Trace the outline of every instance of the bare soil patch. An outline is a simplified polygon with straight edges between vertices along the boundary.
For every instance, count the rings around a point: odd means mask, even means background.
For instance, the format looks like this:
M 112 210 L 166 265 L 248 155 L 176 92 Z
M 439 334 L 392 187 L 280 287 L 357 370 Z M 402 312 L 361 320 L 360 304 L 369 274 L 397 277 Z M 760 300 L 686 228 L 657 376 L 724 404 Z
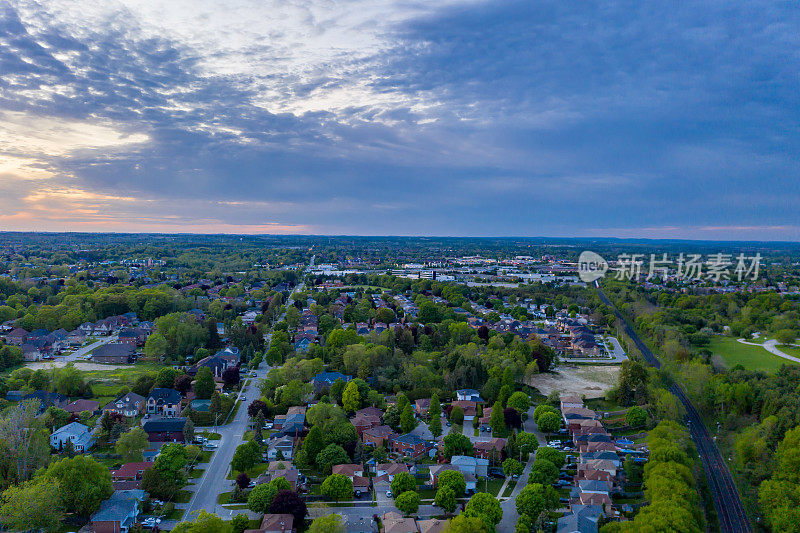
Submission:
M 134 368 L 134 365 L 115 365 L 84 362 L 73 362 L 75 368 L 84 371 L 93 371 L 112 370 Z M 44 361 L 42 362 L 32 362 L 26 363 L 25 367 L 35 370 L 42 369 L 46 370 L 52 368 L 61 368 L 67 365 L 67 361 Z
M 573 395 L 584 396 L 588 398 L 595 398 L 602 397 L 607 391 L 618 383 L 620 367 L 616 365 L 560 365 L 554 373 L 539 374 L 526 381 L 529 386 L 534 387 L 543 395 L 549 395 L 552 391 L 556 391 L 561 395 Z

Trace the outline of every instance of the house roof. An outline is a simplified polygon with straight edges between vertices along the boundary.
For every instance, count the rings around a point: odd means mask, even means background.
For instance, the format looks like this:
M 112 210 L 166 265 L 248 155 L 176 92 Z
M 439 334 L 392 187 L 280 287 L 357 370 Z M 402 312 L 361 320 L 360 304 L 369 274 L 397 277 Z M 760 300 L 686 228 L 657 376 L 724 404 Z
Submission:
M 332 474 L 341 474 L 345 475 L 349 477 L 352 477 L 356 474 L 354 473 L 363 471 L 362 465 L 354 464 L 342 464 L 338 465 L 334 465 L 332 468 Z
M 169 388 L 154 388 L 149 395 L 148 400 L 152 399 L 156 401 L 162 401 L 162 402 L 175 404 L 180 403 L 181 399 L 181 394 L 177 390 Z
M 91 400 L 83 399 L 79 399 L 70 403 L 64 408 L 67 412 L 74 413 L 80 413 L 86 411 L 95 411 L 99 409 L 99 402 Z
M 251 530 L 249 531 L 270 532 L 279 532 L 283 533 L 292 531 L 294 527 L 294 516 L 291 514 L 265 514 L 263 517 L 260 528 L 257 530 Z
M 384 425 L 376 426 L 371 428 L 364 430 L 364 435 L 368 435 L 372 437 L 378 438 L 383 437 L 389 437 L 395 433 L 390 426 Z
M 81 436 L 89 433 L 89 428 L 86 426 L 77 422 L 71 422 L 53 432 L 51 436 L 60 435 L 70 435 Z
M 417 524 L 420 533 L 442 533 L 448 525 L 450 523 L 446 520 L 432 518 L 425 520 L 418 520 Z
M 571 512 L 558 519 L 557 528 L 557 533 L 597 533 L 599 527 L 597 527 L 599 519 L 603 514 L 602 507 L 595 505 L 572 505 Z
M 121 343 L 109 343 L 96 348 L 92 353 L 93 358 L 102 357 L 129 357 L 135 352 L 135 348 L 129 344 Z
M 135 477 L 148 468 L 153 467 L 153 462 L 147 461 L 140 462 L 133 462 L 124 464 L 119 468 L 111 472 L 112 478 L 131 478 Z
M 145 432 L 149 433 L 154 432 L 182 432 L 187 419 L 182 417 L 175 418 L 158 418 L 145 421 L 142 426 Z
M 346 382 L 350 381 L 352 378 L 352 376 L 345 375 L 339 372 L 323 372 L 316 375 L 313 379 L 314 383 L 323 384 L 321 383 L 329 384 L 333 384 L 337 379 L 341 379 Z
M 137 404 L 145 400 L 144 397 L 132 392 L 130 392 L 108 403 L 103 409 L 116 408 L 117 403 L 123 404 L 123 407 L 130 406 L 128 407 L 133 407 Z
M 420 437 L 414 434 L 409 433 L 407 434 L 401 435 L 395 438 L 394 442 L 402 443 L 414 446 L 421 444 L 425 444 L 427 442 Z
M 106 500 L 101 503 L 100 508 L 91 518 L 91 522 L 122 522 L 130 515 L 135 514 L 139 503 L 145 499 L 145 492 L 141 490 L 122 490 L 115 492 Z
M 409 472 L 408 466 L 404 463 L 386 463 L 382 464 L 378 464 L 376 467 L 376 470 L 381 471 L 385 471 L 389 475 L 395 475 L 402 472 Z

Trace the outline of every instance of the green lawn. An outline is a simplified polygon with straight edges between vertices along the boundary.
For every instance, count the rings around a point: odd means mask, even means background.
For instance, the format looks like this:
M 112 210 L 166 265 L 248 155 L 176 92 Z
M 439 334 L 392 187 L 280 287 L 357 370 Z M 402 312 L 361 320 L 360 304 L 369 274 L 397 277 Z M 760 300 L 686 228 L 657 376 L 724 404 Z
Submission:
M 730 337 L 720 337 L 714 336 L 711 340 L 708 347 L 713 353 L 719 355 L 725 362 L 728 367 L 732 367 L 740 364 L 748 370 L 758 370 L 772 373 L 777 371 L 784 364 L 796 364 L 790 361 L 774 355 L 766 351 L 763 347 L 743 344 Z
M 252 479 L 257 478 L 261 474 L 265 472 L 269 466 L 268 463 L 259 463 L 245 473 Z M 235 480 L 239 473 L 238 471 L 234 471 L 232 470 L 226 479 Z
M 498 493 L 504 482 L 504 479 L 489 479 L 488 482 L 484 480 L 477 481 L 477 486 L 476 488 L 480 491 L 485 491 L 495 496 L 498 496 Z
M 185 511 L 186 510 L 182 509 L 175 508 L 165 515 L 164 516 L 163 518 L 167 520 L 181 520 Z

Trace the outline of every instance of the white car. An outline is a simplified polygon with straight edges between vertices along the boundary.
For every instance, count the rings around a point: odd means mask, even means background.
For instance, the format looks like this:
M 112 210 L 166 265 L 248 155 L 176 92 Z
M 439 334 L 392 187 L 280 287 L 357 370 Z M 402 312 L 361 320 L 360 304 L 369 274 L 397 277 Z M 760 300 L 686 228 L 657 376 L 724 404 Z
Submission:
M 161 519 L 156 517 L 148 517 L 144 519 L 142 523 L 142 527 L 146 529 L 153 529 L 161 523 Z
M 204 449 L 209 450 L 213 450 L 217 448 L 217 444 L 208 442 L 204 445 Z
M 388 498 L 392 498 L 393 496 L 392 492 L 390 491 L 386 491 L 386 495 Z

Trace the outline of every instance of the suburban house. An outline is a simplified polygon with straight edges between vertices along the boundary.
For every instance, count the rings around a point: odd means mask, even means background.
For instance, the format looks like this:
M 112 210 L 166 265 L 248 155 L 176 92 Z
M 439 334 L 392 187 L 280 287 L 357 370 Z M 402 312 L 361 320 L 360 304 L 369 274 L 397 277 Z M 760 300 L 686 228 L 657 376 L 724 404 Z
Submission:
M 381 421 L 379 417 L 365 414 L 358 413 L 350 419 L 359 436 L 363 438 L 363 432 L 368 429 L 380 425 Z
M 94 437 L 87 426 L 76 422 L 72 422 L 54 431 L 50 436 L 50 443 L 53 448 L 60 451 L 63 450 L 67 442 L 71 442 L 76 453 L 82 453 L 90 448 L 94 443 Z
M 273 461 L 268 464 L 267 471 L 254 480 L 256 485 L 270 482 L 271 480 L 282 477 L 288 481 L 292 490 L 298 490 L 298 487 L 304 482 L 305 478 L 296 467 L 295 467 L 288 461 Z
M 362 439 L 364 444 L 376 446 L 383 446 L 395 436 L 395 433 L 390 426 L 382 425 L 381 426 L 377 426 L 364 430 L 362 434 Z
M 135 346 L 121 343 L 111 343 L 100 346 L 92 352 L 92 360 L 97 363 L 110 364 L 128 364 L 134 361 Z
M 603 514 L 602 507 L 590 505 L 573 505 L 570 512 L 558 519 L 557 526 L 557 533 L 598 533 L 598 521 Z
M 262 519 L 260 527 L 257 529 L 251 529 L 243 530 L 247 533 L 294 533 L 296 530 L 294 526 L 294 516 L 291 514 L 265 514 Z
M 381 517 L 382 529 L 382 533 L 418 533 L 418 529 L 416 521 L 414 518 L 405 518 L 399 513 L 392 511 L 384 513 Z
M 450 464 L 436 464 L 429 467 L 429 481 L 430 485 L 436 487 L 438 483 L 438 478 L 441 473 L 447 471 L 459 471 L 458 467 L 454 465 Z
M 91 525 L 94 533 L 127 533 L 137 521 L 140 509 L 140 504 L 145 500 L 145 492 L 141 490 L 120 490 L 114 492 L 108 499 L 102 502 L 99 509 L 91 518 Z
M 334 465 L 332 468 L 332 474 L 341 474 L 351 478 L 354 476 L 363 476 L 363 466 L 359 464 L 343 464 L 339 465 Z
M 323 389 L 330 388 L 336 381 L 340 379 L 345 382 L 349 382 L 352 378 L 352 376 L 345 375 L 339 372 L 323 372 L 313 377 L 312 382 L 317 392 Z
M 111 471 L 112 482 L 116 490 L 124 488 L 141 488 L 141 480 L 145 470 L 153 466 L 153 462 L 149 461 L 142 462 L 138 462 L 126 463 L 119 468 Z
M 445 531 L 449 524 L 449 521 L 435 518 L 423 520 L 417 520 L 417 526 L 419 530 L 419 533 L 441 533 Z
M 71 402 L 64 407 L 64 410 L 72 414 L 79 414 L 83 412 L 88 412 L 93 413 L 99 410 L 99 402 L 91 400 L 83 399 L 78 399 Z
M 137 416 L 143 412 L 146 401 L 144 397 L 134 393 L 130 392 L 111 402 L 110 402 L 104 407 L 104 411 L 118 414 L 130 418 Z
M 483 401 L 478 390 L 472 389 L 461 389 L 456 392 L 457 400 L 460 401 L 483 402 Z
M 415 458 L 418 458 L 427 453 L 430 448 L 429 443 L 416 435 L 410 433 L 394 438 L 391 442 L 391 447 L 393 452 L 408 456 Z
M 471 422 L 477 414 L 477 405 L 478 405 L 475 401 L 467 400 L 458 400 L 451 403 L 451 407 L 458 407 L 462 409 L 464 416 L 464 422 Z
M 305 418 L 306 408 L 302 406 L 293 406 L 288 408 L 286 415 L 278 415 L 274 417 L 274 422 L 273 429 L 279 429 L 296 424 L 305 425 Z
M 475 450 L 475 456 L 479 458 L 492 460 L 493 456 L 497 460 L 501 460 L 503 451 L 507 444 L 507 439 L 495 437 L 488 441 L 476 442 L 474 446 Z
M 158 418 L 145 421 L 142 426 L 143 430 L 147 433 L 149 442 L 184 442 L 183 429 L 187 419 L 179 417 L 177 418 Z
M 408 473 L 409 471 L 408 466 L 404 463 L 385 463 L 376 465 L 375 469 L 376 477 L 386 476 L 389 482 L 393 481 L 394 476 L 402 472 Z
M 486 477 L 488 473 L 489 461 L 486 459 L 476 457 L 464 456 L 453 456 L 451 459 L 451 464 L 457 467 L 465 475 L 468 473 L 478 477 Z
M 566 409 L 576 409 L 584 407 L 584 403 L 582 398 L 578 396 L 574 395 L 569 395 L 561 398 L 560 403 L 560 410 L 563 411 Z
M 384 414 L 382 410 L 376 407 L 372 406 L 368 406 L 359 410 L 354 414 L 358 415 L 373 416 L 381 419 Z
M 86 335 L 81 331 L 77 329 L 67 334 L 67 341 L 71 347 L 76 347 L 82 345 L 86 340 Z
M 309 347 L 312 343 L 311 339 L 306 336 L 302 336 L 304 337 L 298 339 L 294 344 L 295 351 L 300 352 L 307 352 Z
M 6 343 L 12 345 L 21 346 L 27 340 L 28 333 L 25 329 L 19 328 L 15 328 L 5 335 Z
M 266 454 L 269 461 L 274 461 L 279 458 L 277 453 L 280 452 L 284 459 L 290 459 L 293 457 L 294 445 L 294 438 L 287 436 L 275 440 L 269 444 Z
M 22 396 L 21 400 L 37 399 L 40 403 L 40 411 L 44 412 L 47 408 L 51 406 L 63 409 L 69 402 L 68 397 L 58 393 L 38 390 L 23 396 Z
M 146 401 L 146 413 L 150 415 L 156 414 L 166 417 L 174 417 L 178 416 L 181 410 L 181 395 L 177 390 L 164 388 L 154 388 L 151 392 Z
M 23 354 L 23 359 L 27 362 L 38 361 L 48 356 L 48 353 L 45 348 L 45 340 L 40 339 L 30 342 L 26 342 L 21 345 L 21 347 Z

